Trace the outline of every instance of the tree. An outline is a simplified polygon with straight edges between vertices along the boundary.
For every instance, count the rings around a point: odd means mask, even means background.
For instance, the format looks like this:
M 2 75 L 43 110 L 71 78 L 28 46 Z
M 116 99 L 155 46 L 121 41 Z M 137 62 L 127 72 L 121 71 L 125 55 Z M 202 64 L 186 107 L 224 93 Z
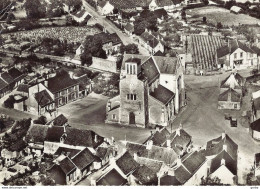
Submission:
M 10 109 L 14 108 L 15 99 L 13 95 L 10 95 L 8 99 L 5 101 L 4 100 L 4 105 L 6 108 L 10 108 Z
M 37 19 L 45 17 L 46 9 L 46 5 L 43 4 L 42 1 L 38 0 L 26 0 L 24 4 L 25 10 L 26 10 L 27 18 L 32 19 Z
M 59 17 L 63 15 L 64 13 L 63 8 L 63 4 L 61 0 L 52 0 L 48 7 L 47 6 L 47 11 L 46 15 L 50 18 L 55 17 Z
M 72 8 L 77 10 L 81 8 L 82 4 L 82 0 L 66 0 L 65 2 L 69 7 L 70 10 L 71 8 L 72 6 Z
M 11 24 L 13 19 L 14 21 L 15 19 L 15 18 L 14 14 L 10 12 L 10 14 L 9 12 L 6 20 L 7 25 L 8 24 Z
M 206 23 L 207 21 L 207 19 L 204 15 L 203 19 L 203 23 Z
M 217 25 L 217 29 L 219 30 L 223 27 L 221 22 L 218 22 Z
M 208 5 L 209 3 L 209 1 L 207 0 L 203 0 L 201 1 L 205 4 L 203 5 Z
M 201 184 L 199 185 L 206 186 L 212 186 L 219 185 L 223 185 L 225 184 L 221 183 L 221 181 L 218 177 L 210 178 L 212 177 L 207 177 L 204 179 L 203 177 L 201 180 Z
M 250 73 L 253 75 L 254 81 L 256 81 L 256 78 L 258 74 L 258 69 L 253 69 L 253 71 L 252 69 Z
M 185 10 L 182 10 L 181 15 L 182 19 L 185 20 L 186 20 L 186 14 Z
M 120 50 L 120 51 L 123 55 L 124 52 L 128 54 L 139 54 L 139 49 L 137 45 L 133 43 L 131 44 L 125 45 L 121 45 Z
M 0 48 L 3 48 L 4 43 L 4 39 L 0 33 Z
M 2 119 L 0 119 L 0 130 L 2 133 L 2 130 L 6 127 Z
M 34 123 L 37 124 L 45 125 L 47 122 L 47 118 L 45 116 L 41 116 L 36 120 L 34 120 Z

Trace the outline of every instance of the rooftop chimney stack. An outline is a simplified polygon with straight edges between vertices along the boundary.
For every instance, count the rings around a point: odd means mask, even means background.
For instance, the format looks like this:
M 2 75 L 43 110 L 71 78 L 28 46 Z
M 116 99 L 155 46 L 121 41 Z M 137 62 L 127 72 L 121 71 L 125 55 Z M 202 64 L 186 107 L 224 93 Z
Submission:
M 222 134 L 222 138 L 223 140 L 226 136 L 226 133 L 224 131 Z

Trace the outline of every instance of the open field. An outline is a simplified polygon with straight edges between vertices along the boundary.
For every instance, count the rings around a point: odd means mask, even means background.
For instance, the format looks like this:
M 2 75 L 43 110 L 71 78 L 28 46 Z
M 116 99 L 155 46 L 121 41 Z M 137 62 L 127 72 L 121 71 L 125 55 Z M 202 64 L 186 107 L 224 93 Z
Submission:
M 6 39 L 10 36 L 11 36 L 17 39 L 18 41 L 24 39 L 29 39 L 29 40 L 33 39 L 37 40 L 38 39 L 44 38 L 61 39 L 59 40 L 63 41 L 66 39 L 68 43 L 80 43 L 89 35 L 93 35 L 101 32 L 100 31 L 100 30 L 94 27 L 49 27 L 45 28 L 42 28 L 33 30 L 25 31 L 20 31 L 12 33 L 4 34 L 1 35 Z
M 256 18 L 252 17 L 248 15 L 242 14 L 236 14 L 229 12 L 231 11 L 223 8 L 213 6 L 209 6 L 207 7 L 196 8 L 194 9 L 188 10 L 187 9 L 186 14 L 191 16 L 190 20 L 194 18 L 199 19 L 200 16 L 201 17 L 201 21 L 204 16 L 207 18 L 207 21 L 216 25 L 219 21 L 220 22 L 225 26 L 236 26 L 240 24 L 247 24 L 247 25 L 260 23 L 260 20 Z

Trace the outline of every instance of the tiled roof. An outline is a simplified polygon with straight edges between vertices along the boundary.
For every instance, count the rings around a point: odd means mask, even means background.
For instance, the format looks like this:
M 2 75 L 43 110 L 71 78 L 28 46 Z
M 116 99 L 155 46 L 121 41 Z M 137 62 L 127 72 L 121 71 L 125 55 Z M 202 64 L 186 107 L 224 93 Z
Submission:
M 171 147 L 180 146 L 183 148 L 187 147 L 191 142 L 192 137 L 191 137 L 185 130 L 181 129 L 180 128 L 178 132 L 177 131 L 175 131 L 170 135 L 169 139 L 171 142 Z M 180 135 L 177 133 L 179 132 L 180 134 Z M 166 145 L 165 143 L 164 146 Z
M 6 88 L 8 85 L 5 81 L 0 78 L 0 90 Z
M 83 170 L 87 168 L 91 163 L 96 162 L 100 162 L 100 159 L 98 157 L 91 153 L 91 151 L 87 148 L 86 148 L 80 152 L 74 157 L 73 156 L 72 162 L 81 170 Z
M 20 84 L 17 89 L 18 92 L 22 92 L 29 93 L 29 87 L 31 87 L 27 84 Z
M 166 142 L 166 141 L 170 135 L 170 132 L 165 128 L 164 128 L 160 130 L 155 132 L 154 134 L 149 137 L 145 143 L 150 140 L 153 141 L 153 145 L 161 146 L 162 144 Z
M 239 48 L 245 51 L 246 52 L 255 53 L 252 49 L 245 44 L 244 44 L 237 40 L 230 40 L 229 43 L 230 48 L 230 52 L 231 54 L 236 50 Z
M 67 144 L 77 146 L 82 146 L 95 148 L 99 146 L 104 140 L 104 138 L 98 135 L 93 131 L 87 130 L 81 130 L 74 128 L 69 127 L 65 129 L 67 130 L 66 131 L 67 135 L 66 139 L 64 143 Z M 97 140 L 95 142 L 95 135 Z
M 72 161 L 71 162 L 70 158 L 66 157 L 66 158 L 59 162 L 59 165 L 62 170 L 65 174 L 67 174 L 73 171 L 74 170 L 76 170 L 76 168 Z
M 140 36 L 141 39 L 151 47 L 154 48 L 158 45 L 160 41 L 153 35 L 148 32 L 143 32 Z
M 175 176 L 178 181 L 182 184 L 183 184 L 192 176 L 191 173 L 190 173 L 184 168 L 185 167 L 181 165 L 181 166 L 178 167 L 175 171 Z
M 260 48 L 256 47 L 257 46 L 252 46 L 251 49 L 258 55 L 260 55 Z
M 166 176 L 161 177 L 160 181 L 160 185 L 163 186 L 177 186 L 182 184 L 177 180 L 176 176 L 164 175 Z
M 170 165 L 174 164 L 178 156 L 174 149 L 162 147 L 152 145 L 151 149 L 147 149 L 147 145 L 144 145 L 133 143 L 128 142 L 126 146 L 127 150 L 133 155 L 135 152 L 137 155 L 137 156 L 150 159 L 164 162 L 166 165 Z
M 196 152 L 194 152 L 184 160 L 183 159 L 182 163 L 190 173 L 195 173 L 198 169 L 206 160 L 206 158 L 203 153 L 195 151 Z
M 256 110 L 260 110 L 260 96 L 259 98 L 253 99 L 253 108 Z
M 236 159 L 232 159 L 232 158 L 226 151 L 222 151 L 221 153 L 216 156 L 216 157 L 212 159 L 211 163 L 210 172 L 211 174 L 215 172 L 218 168 L 222 166 L 221 163 L 222 160 L 225 160 L 225 165 L 223 166 L 226 166 L 229 171 L 234 175 L 238 174 L 237 173 L 237 161 Z
M 154 172 L 146 166 L 144 165 L 139 166 L 135 171 L 134 171 L 132 175 L 137 179 L 140 184 L 145 185 L 157 185 L 158 183 L 158 179 L 156 173 Z
M 35 143 L 40 142 L 38 143 L 43 143 L 45 140 L 47 134 L 48 126 L 44 125 L 40 125 L 32 124 L 28 130 L 27 133 L 26 137 L 26 141 L 30 142 L 31 141 Z
M 158 172 L 160 171 L 164 164 L 163 162 L 159 161 L 146 158 L 139 157 L 138 156 L 136 160 L 140 165 L 144 165 L 146 166 L 153 171 L 157 173 Z
M 60 139 L 64 133 L 64 127 L 54 126 L 53 127 L 49 127 L 47 131 L 46 140 L 46 141 L 53 142 L 60 142 Z
M 131 173 L 136 170 L 139 165 L 133 158 L 129 152 L 125 152 L 125 154 L 120 157 L 116 162 L 117 166 L 121 169 L 124 174 L 127 175 Z
M 10 84 L 14 81 L 12 77 L 11 77 L 9 73 L 5 72 L 1 74 L 2 79 L 7 83 Z
M 107 43 L 113 42 L 111 43 L 114 45 L 116 45 L 122 43 L 121 39 L 119 37 L 116 33 L 109 34 L 109 33 L 102 32 L 94 35 L 96 36 L 94 37 L 100 38 L 102 41 L 103 45 Z
M 233 159 L 237 159 L 237 154 L 238 146 L 226 133 L 223 139 L 222 136 L 221 136 L 215 139 L 208 141 L 206 147 L 206 156 L 210 156 L 219 154 L 220 153 L 224 150 L 224 146 L 225 144 L 227 148 L 227 152 Z
M 99 180 L 97 182 L 97 186 L 121 186 L 126 184 L 127 182 L 127 180 L 122 177 L 115 169 L 113 169 L 110 171 L 104 176 Z
M 160 73 L 173 74 L 175 74 L 178 62 L 178 58 L 174 57 L 168 57 L 158 56 L 154 56 L 155 61 L 160 71 Z
M 52 120 L 53 125 L 56 126 L 62 126 L 68 122 L 68 119 L 62 114 L 59 115 L 59 116 Z
M 232 73 L 221 82 L 221 86 L 219 87 L 224 88 L 240 88 L 242 87 L 244 83 L 244 79 L 240 74 L 236 73 Z
M 129 23 L 128 22 L 124 28 L 128 31 L 133 32 L 134 30 L 134 26 L 131 24 Z
M 164 104 L 168 104 L 170 101 L 171 100 L 174 98 L 175 94 L 173 92 L 161 85 L 157 85 L 159 86 L 153 90 L 155 91 L 151 92 L 150 93 L 151 96 L 159 101 Z
M 74 157 L 74 156 L 80 152 L 80 150 L 72 148 L 60 147 L 59 147 L 55 153 L 54 154 L 54 155 L 58 155 L 59 156 L 63 154 L 64 155 L 68 156 L 70 158 Z
M 139 7 L 148 7 L 150 3 L 153 0 L 141 0 L 143 1 L 137 0 L 127 0 L 129 1 L 123 0 L 110 0 L 110 3 L 116 7 L 116 8 L 125 9 L 129 9 Z
M 260 132 L 260 119 L 256 120 L 254 122 L 250 123 L 250 127 L 252 130 Z
M 160 74 L 156 66 L 153 58 L 151 57 L 147 60 L 141 65 L 142 69 L 142 75 L 143 75 L 148 79 L 148 83 L 149 85 L 155 81 L 155 80 L 159 78 Z
M 55 77 L 48 79 L 48 87 L 47 87 L 51 92 L 55 93 L 61 91 L 70 87 L 78 85 L 78 82 L 76 80 L 69 78 L 71 77 L 67 74 L 63 74 L 59 75 L 56 75 Z
M 231 88 L 229 89 L 228 89 L 219 95 L 218 100 L 219 101 L 226 101 L 237 102 L 241 102 L 241 95 Z M 232 99 L 229 99 L 229 95 L 231 98 Z
M 218 50 L 217 48 L 217 57 L 220 58 L 229 54 L 229 49 L 227 45 L 222 47 L 221 46 Z
M 44 107 L 54 102 L 54 101 L 47 91 L 46 90 L 42 90 L 44 91 L 41 91 L 37 93 L 35 93 L 35 99 L 40 106 L 43 107 Z

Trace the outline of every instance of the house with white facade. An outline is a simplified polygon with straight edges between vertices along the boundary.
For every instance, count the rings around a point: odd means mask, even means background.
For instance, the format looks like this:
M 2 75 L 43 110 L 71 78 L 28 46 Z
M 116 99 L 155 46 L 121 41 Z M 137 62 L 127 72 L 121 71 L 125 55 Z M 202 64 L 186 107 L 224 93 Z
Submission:
M 108 15 L 113 13 L 114 7 L 108 0 L 99 0 L 97 4 L 97 8 L 98 12 L 102 15 Z
M 245 69 L 250 67 L 254 67 L 258 65 L 258 56 L 256 52 L 250 47 L 245 44 L 244 44 L 236 39 L 234 39 L 228 41 L 227 45 L 224 46 L 217 49 L 216 54 L 216 61 L 218 65 L 218 68 L 222 68 L 226 70 L 241 69 Z

